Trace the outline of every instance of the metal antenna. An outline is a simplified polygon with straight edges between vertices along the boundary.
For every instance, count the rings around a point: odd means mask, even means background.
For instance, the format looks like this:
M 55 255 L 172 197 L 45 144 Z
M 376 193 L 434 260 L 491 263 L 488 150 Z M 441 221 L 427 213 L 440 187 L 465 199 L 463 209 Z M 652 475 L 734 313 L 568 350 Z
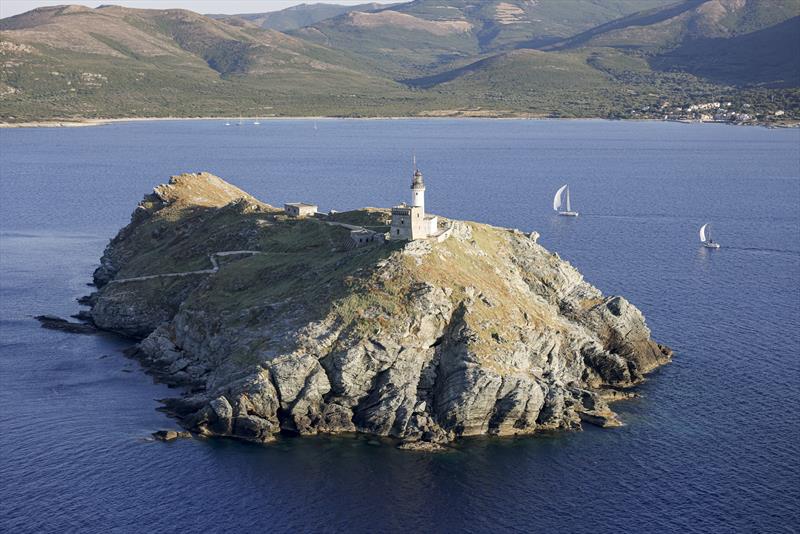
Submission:
M 412 164 L 413 168 L 412 171 L 415 172 L 417 171 L 417 168 L 415 151 L 412 151 Z

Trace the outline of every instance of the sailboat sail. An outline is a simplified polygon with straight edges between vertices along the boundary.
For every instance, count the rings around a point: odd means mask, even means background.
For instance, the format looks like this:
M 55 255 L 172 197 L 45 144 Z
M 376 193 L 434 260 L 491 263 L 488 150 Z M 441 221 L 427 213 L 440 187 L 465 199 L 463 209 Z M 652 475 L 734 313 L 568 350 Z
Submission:
M 562 196 L 563 192 L 567 189 L 567 184 L 559 188 L 555 195 L 553 202 L 553 209 L 557 211 L 562 207 Z
M 700 229 L 699 234 L 701 241 L 702 242 L 706 242 L 710 236 L 710 231 L 709 224 L 704 224 Z
M 566 193 L 566 210 L 567 212 L 571 212 L 570 195 L 570 191 L 568 187 L 567 186 Z

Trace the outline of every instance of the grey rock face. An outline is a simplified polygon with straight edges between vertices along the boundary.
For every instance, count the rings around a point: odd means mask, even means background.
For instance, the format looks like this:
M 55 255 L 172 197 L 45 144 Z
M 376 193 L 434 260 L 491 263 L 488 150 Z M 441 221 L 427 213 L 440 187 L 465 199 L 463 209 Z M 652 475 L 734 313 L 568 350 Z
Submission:
M 239 262 L 232 260 L 206 279 L 176 282 L 160 292 L 149 282 L 122 284 L 100 279 L 91 315 L 98 327 L 142 337 L 136 356 L 162 380 L 190 388 L 188 396 L 166 403 L 185 425 L 198 433 L 267 442 L 280 432 L 300 434 L 359 432 L 401 439 L 408 450 L 430 450 L 462 436 L 531 434 L 541 430 L 576 429 L 584 422 L 608 427 L 621 424 L 607 403 L 626 396 L 617 391 L 638 384 L 646 373 L 670 360 L 671 352 L 653 341 L 640 311 L 621 297 L 605 297 L 572 267 L 536 243 L 538 235 L 454 221 L 451 237 L 442 243 L 422 242 L 337 252 L 326 271 L 318 257 L 303 270 L 288 270 L 283 278 L 270 278 L 277 268 L 268 252 Z M 159 210 L 139 216 L 148 218 L 143 228 L 123 230 L 107 249 L 104 264 L 123 268 L 139 254 L 131 244 L 160 219 Z M 285 283 L 306 284 L 317 296 L 309 301 L 302 291 L 286 294 L 272 288 Z M 258 224 L 263 232 L 283 232 L 279 223 Z M 305 243 L 303 251 L 330 244 L 330 236 L 322 235 L 318 245 Z M 294 221 L 285 227 L 298 240 Z M 194 247 L 204 255 L 203 236 Z M 322 229 L 307 221 L 309 234 Z M 323 285 L 313 285 L 317 279 L 329 280 Z

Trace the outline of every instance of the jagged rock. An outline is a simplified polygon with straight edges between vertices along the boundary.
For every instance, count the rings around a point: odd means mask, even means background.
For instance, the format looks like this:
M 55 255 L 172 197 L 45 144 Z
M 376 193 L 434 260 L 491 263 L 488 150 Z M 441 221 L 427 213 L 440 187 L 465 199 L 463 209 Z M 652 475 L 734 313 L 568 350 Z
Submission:
M 42 327 L 55 330 L 59 330 L 71 333 L 76 333 L 89 334 L 96 333 L 97 329 L 94 325 L 85 323 L 77 323 L 68 321 L 60 317 L 52 315 L 40 315 L 35 317 L 40 323 Z
M 187 431 L 163 430 L 158 431 L 151 433 L 155 439 L 162 441 L 171 441 L 175 440 L 179 438 L 191 438 L 191 433 Z
M 87 310 L 82 310 L 70 316 L 83 322 L 91 322 L 92 320 L 91 316 L 91 312 Z
M 441 452 L 446 451 L 449 449 L 441 444 L 425 441 L 404 441 L 397 447 L 402 450 L 422 452 Z
M 192 386 L 186 397 L 165 401 L 165 408 L 198 434 L 227 436 L 268 443 L 281 431 L 301 434 L 358 432 L 401 439 L 406 450 L 433 450 L 462 436 L 531 434 L 539 431 L 578 429 L 582 421 L 607 427 L 621 424 L 607 403 L 629 397 L 621 390 L 639 384 L 646 373 L 670 360 L 671 352 L 653 341 L 640 311 L 621 297 L 607 297 L 585 281 L 578 271 L 536 243 L 538 235 L 453 220 L 450 239 L 331 251 L 331 243 L 341 242 L 348 230 L 316 220 L 291 220 L 216 177 L 203 174 L 179 176 L 144 199 L 128 224 L 108 245 L 95 278 L 99 290 L 92 299 L 91 315 L 97 326 L 141 338 L 135 357 L 167 383 Z M 259 251 L 259 255 L 227 255 L 218 270 L 208 270 L 209 257 L 221 251 Z M 195 276 L 159 276 L 131 282 L 125 279 L 181 271 L 207 270 Z M 354 212 L 357 221 L 374 216 L 376 225 L 388 215 L 378 209 Z
M 579 415 L 582 421 L 604 428 L 609 428 L 623 426 L 623 424 L 619 419 L 617 415 L 609 409 L 602 411 L 580 411 Z
M 94 292 L 89 295 L 85 295 L 80 297 L 76 299 L 79 304 L 84 305 L 90 306 L 94 304 L 96 298 L 97 292 Z M 91 314 L 88 315 L 91 317 Z

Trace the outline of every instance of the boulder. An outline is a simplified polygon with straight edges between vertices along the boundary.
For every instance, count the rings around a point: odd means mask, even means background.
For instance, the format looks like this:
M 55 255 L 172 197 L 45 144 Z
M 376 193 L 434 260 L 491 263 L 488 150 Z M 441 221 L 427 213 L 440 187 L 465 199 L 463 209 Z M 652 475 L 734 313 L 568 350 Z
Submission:
M 191 433 L 187 431 L 167 430 L 158 430 L 160 431 L 153 432 L 152 435 L 156 440 L 165 441 L 173 441 L 180 438 L 191 438 Z

